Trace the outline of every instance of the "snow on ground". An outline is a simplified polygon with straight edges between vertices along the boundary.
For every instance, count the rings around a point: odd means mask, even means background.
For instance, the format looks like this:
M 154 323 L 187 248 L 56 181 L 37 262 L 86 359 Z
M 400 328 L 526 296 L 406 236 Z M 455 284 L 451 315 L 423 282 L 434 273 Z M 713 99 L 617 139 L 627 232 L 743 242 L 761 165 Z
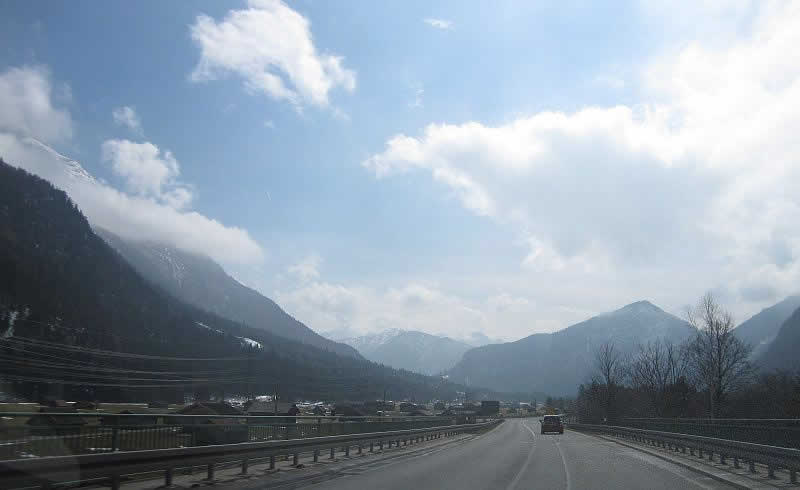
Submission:
M 199 326 L 208 330 L 214 331 L 214 332 L 222 334 L 224 333 L 223 331 L 216 329 L 214 329 L 208 326 L 201 322 L 196 321 L 195 324 Z
M 249 338 L 245 337 L 236 337 L 241 340 L 242 344 L 242 345 L 246 345 L 252 347 L 254 347 L 260 349 L 262 348 L 262 344 L 259 342 Z

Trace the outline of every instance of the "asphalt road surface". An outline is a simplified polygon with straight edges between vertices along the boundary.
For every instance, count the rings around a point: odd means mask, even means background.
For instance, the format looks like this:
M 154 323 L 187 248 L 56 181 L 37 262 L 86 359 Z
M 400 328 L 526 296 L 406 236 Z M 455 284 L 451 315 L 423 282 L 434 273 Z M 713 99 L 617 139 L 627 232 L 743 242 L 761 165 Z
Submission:
M 459 489 L 492 489 L 509 490 L 538 488 L 545 489 L 693 489 L 730 488 L 712 479 L 662 460 L 608 441 L 568 430 L 562 435 L 541 435 L 539 423 L 536 419 L 509 419 L 495 429 L 470 440 L 448 447 L 436 448 L 410 459 L 404 459 L 366 468 L 362 472 L 357 469 L 332 479 L 302 488 L 319 489 Z

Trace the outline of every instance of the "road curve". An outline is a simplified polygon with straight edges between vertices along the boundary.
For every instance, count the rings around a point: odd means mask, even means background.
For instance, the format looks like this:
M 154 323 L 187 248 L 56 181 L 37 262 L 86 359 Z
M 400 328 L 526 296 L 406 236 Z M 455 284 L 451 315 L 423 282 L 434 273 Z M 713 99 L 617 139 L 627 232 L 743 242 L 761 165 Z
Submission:
M 372 488 L 405 490 L 412 489 L 491 489 L 512 490 L 537 488 L 574 490 L 581 489 L 638 488 L 645 489 L 703 489 L 730 488 L 719 482 L 635 450 L 595 437 L 569 431 L 562 435 L 539 435 L 539 423 L 534 419 L 509 419 L 493 430 L 461 444 L 432 450 L 411 459 L 405 459 L 350 472 L 332 479 L 302 488 L 325 489 L 349 489 Z

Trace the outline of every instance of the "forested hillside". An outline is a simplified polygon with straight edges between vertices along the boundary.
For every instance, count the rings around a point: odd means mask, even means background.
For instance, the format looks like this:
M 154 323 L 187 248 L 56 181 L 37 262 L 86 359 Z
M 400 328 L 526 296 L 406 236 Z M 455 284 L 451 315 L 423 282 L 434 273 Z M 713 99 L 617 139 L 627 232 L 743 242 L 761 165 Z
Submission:
M 0 373 L 19 395 L 30 398 L 63 387 L 58 395 L 70 398 L 117 400 L 151 398 L 182 399 L 185 393 L 234 392 L 271 392 L 277 383 L 284 398 L 350 399 L 378 398 L 386 389 L 394 399 L 453 398 L 461 387 L 438 378 L 418 375 L 335 354 L 227 320 L 185 304 L 151 285 L 97 235 L 69 197 L 46 181 L 0 161 L 0 338 Z

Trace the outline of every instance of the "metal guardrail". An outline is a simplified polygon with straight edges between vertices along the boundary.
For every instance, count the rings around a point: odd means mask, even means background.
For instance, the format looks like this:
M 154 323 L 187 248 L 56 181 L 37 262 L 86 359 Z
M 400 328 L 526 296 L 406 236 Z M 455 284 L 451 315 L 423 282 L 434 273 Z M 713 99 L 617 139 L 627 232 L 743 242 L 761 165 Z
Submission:
M 401 442 L 409 443 L 438 438 L 465 432 L 475 432 L 488 429 L 502 422 L 502 419 L 488 422 L 416 429 L 285 440 L 279 440 L 173 449 L 164 449 L 70 456 L 47 457 L 24 460 L 0 461 L 0 489 L 40 486 L 46 489 L 57 483 L 74 483 L 95 480 L 105 480 L 116 490 L 125 475 L 158 472 L 163 472 L 165 486 L 170 486 L 176 468 L 206 465 L 208 481 L 213 481 L 215 469 L 218 465 L 226 463 L 241 463 L 242 473 L 247 473 L 251 461 L 269 458 L 270 467 L 274 468 L 276 455 L 289 455 L 293 456 L 293 464 L 297 465 L 299 454 L 313 451 L 314 462 L 318 461 L 321 450 L 330 449 L 332 459 L 336 448 L 343 448 L 348 456 L 351 447 L 357 447 L 359 454 L 368 444 L 370 451 L 383 448 L 384 444 L 399 446 Z
M 631 428 L 627 427 L 584 424 L 568 424 L 567 428 L 575 430 L 604 433 L 623 438 L 655 445 L 684 453 L 688 450 L 691 456 L 697 451 L 697 457 L 706 457 L 711 461 L 716 454 L 721 464 L 727 464 L 728 459 L 733 459 L 734 468 L 740 468 L 740 462 L 748 463 L 750 472 L 755 473 L 755 464 L 762 464 L 768 467 L 769 478 L 775 478 L 774 472 L 778 469 L 788 469 L 791 483 L 797 483 L 797 473 L 800 469 L 800 449 L 782 447 L 688 434 Z
M 625 418 L 618 421 L 618 425 L 635 428 L 696 435 L 794 448 L 800 449 L 800 419 L 721 419 L 699 418 Z
M 274 440 L 283 440 L 397 430 L 416 429 L 454 424 L 456 419 L 449 417 L 362 417 L 252 416 L 149 414 L 21 413 L 0 413 L 0 460 L 49 456 L 59 456 L 153 449 L 160 449 Z M 38 417 L 41 425 L 29 425 L 24 422 Z

